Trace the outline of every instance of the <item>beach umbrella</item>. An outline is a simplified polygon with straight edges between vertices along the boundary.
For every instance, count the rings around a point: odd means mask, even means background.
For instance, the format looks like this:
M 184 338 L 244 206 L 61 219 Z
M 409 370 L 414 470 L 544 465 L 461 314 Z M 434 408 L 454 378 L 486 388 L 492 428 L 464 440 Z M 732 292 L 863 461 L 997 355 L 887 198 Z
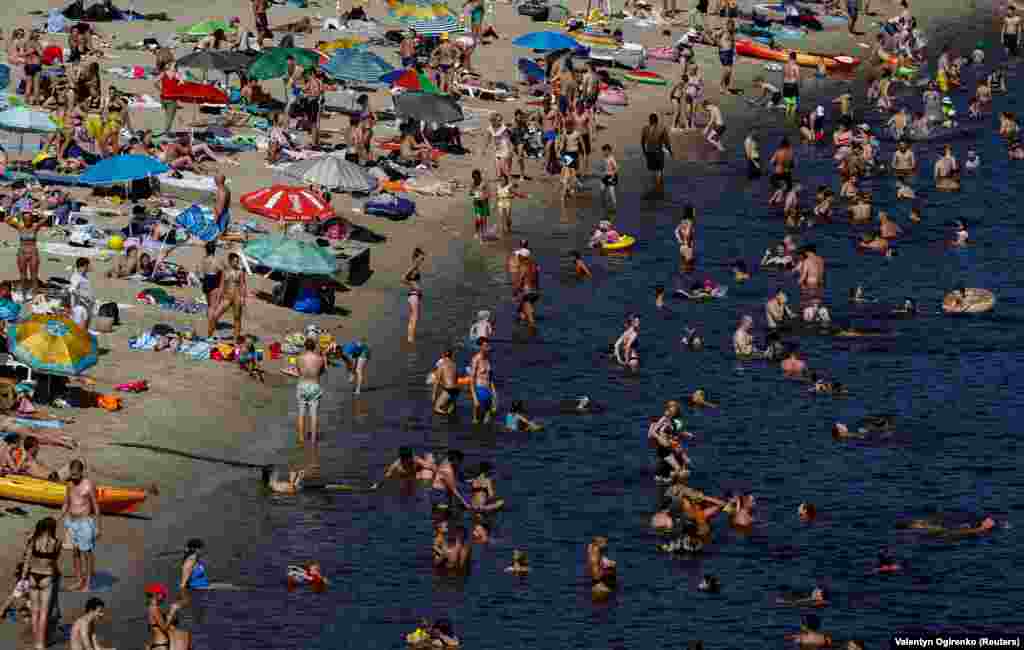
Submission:
M 247 71 L 255 56 L 241 52 L 212 50 L 200 50 L 189 54 L 177 60 L 175 64 L 177 68 L 188 68 L 206 70 L 214 70 L 226 73 L 234 73 Z
M 282 222 L 305 222 L 322 221 L 334 215 L 334 211 L 330 204 L 319 194 L 306 188 L 286 185 L 274 185 L 274 186 L 245 194 L 241 197 L 240 202 L 249 211 L 272 220 Z
M 8 348 L 15 359 L 35 370 L 50 374 L 77 376 L 97 363 L 97 343 L 96 338 L 65 316 L 35 315 L 19 323 L 9 325 L 7 330 Z
M 447 16 L 454 16 L 454 13 L 446 4 L 430 0 L 415 0 L 410 2 L 388 2 L 389 10 L 388 14 L 390 18 L 406 24 L 417 21 L 424 21 Z
M 317 51 L 323 55 L 330 56 L 334 54 L 337 50 L 346 49 L 350 49 L 365 45 L 366 41 L 365 38 L 349 36 L 338 38 L 332 41 L 324 43 L 318 46 Z
M 336 257 L 327 248 L 301 240 L 278 235 L 273 235 L 255 240 L 246 245 L 243 252 L 246 257 L 273 270 L 289 273 L 309 275 L 331 275 L 337 271 Z
M 394 70 L 393 66 L 377 55 L 364 49 L 358 49 L 338 50 L 325 65 L 319 67 L 323 72 L 335 80 L 360 83 L 378 83 L 381 76 Z
M 399 116 L 411 118 L 418 121 L 433 122 L 441 124 L 460 121 L 465 119 L 461 108 L 455 100 L 446 96 L 417 92 L 404 92 L 394 99 L 396 112 Z
M 164 79 L 161 83 L 161 99 L 167 101 L 171 100 L 183 103 L 200 104 L 216 104 L 221 105 L 230 103 L 228 93 L 213 85 L 178 80 L 174 81 Z
M 368 192 L 375 188 L 377 184 L 376 180 L 371 177 L 359 166 L 337 155 L 330 155 L 297 162 L 290 165 L 280 172 L 280 176 L 286 181 L 297 184 L 321 186 L 332 190 L 344 192 Z
M 158 159 L 150 156 L 129 154 L 116 156 L 102 160 L 91 166 L 82 173 L 80 181 L 83 185 L 106 186 L 149 178 L 167 172 L 170 168 Z
M 0 112 L 0 131 L 8 131 L 20 134 L 19 151 L 24 151 L 24 134 L 46 134 L 54 132 L 58 128 L 47 113 L 33 110 L 23 107 L 16 107 Z
M 521 36 L 513 40 L 514 45 L 535 50 L 575 49 L 579 47 L 579 43 L 572 38 L 563 34 L 556 32 L 533 32 Z
M 405 70 L 398 70 L 381 77 L 381 81 L 389 84 L 394 87 L 399 87 L 406 90 L 437 94 L 441 93 L 433 82 L 432 82 L 427 74 L 418 71 L 414 69 L 407 69 Z
M 437 17 L 431 19 L 412 21 L 407 26 L 419 35 L 426 36 L 434 36 L 463 31 L 463 28 L 454 16 L 446 15 L 445 16 Z
M 188 26 L 182 27 L 177 31 L 184 36 L 200 38 L 206 36 L 211 35 L 219 29 L 227 33 L 232 33 L 237 30 L 228 23 L 222 20 L 211 19 Z
M 212 241 L 225 232 L 230 222 L 230 211 L 226 210 L 219 220 L 214 220 L 212 213 L 205 210 L 200 205 L 193 205 L 177 215 L 175 222 L 191 235 L 204 242 Z
M 305 69 L 312 68 L 320 63 L 320 55 L 317 51 L 298 48 L 269 48 L 252 61 L 248 69 L 248 76 L 253 79 L 264 80 L 284 77 L 287 73 L 287 59 L 292 56 L 297 64 Z

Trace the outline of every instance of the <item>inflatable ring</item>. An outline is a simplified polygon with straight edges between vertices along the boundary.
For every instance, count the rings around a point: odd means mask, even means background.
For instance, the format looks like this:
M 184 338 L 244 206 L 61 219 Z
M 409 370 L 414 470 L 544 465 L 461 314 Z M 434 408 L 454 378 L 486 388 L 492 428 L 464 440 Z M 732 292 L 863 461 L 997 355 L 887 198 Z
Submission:
M 612 243 L 606 243 L 601 245 L 601 249 L 607 251 L 619 251 L 628 249 L 635 245 L 636 239 L 629 235 L 621 235 L 619 241 Z

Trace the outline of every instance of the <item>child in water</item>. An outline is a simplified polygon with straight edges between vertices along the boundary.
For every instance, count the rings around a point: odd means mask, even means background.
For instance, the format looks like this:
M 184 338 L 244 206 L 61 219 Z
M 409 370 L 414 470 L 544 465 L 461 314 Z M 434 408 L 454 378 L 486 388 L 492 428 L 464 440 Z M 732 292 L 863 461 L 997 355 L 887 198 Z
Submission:
M 526 417 L 525 404 L 521 401 L 515 401 L 512 405 L 509 412 L 506 417 L 506 429 L 510 431 L 539 431 L 543 429 L 543 425 L 539 423 L 532 421 Z
M 530 570 L 528 557 L 526 552 L 518 549 L 513 551 L 512 558 L 512 564 L 504 570 L 506 571 L 504 572 L 520 576 L 529 574 Z

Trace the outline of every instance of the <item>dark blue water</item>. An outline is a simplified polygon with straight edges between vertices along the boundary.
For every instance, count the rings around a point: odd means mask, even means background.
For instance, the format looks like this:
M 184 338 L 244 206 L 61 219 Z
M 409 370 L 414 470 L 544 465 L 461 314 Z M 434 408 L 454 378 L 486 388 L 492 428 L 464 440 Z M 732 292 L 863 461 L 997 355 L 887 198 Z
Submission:
M 983 169 L 966 175 L 959 195 L 931 191 L 930 174 L 941 144 L 915 146 L 922 169 L 914 184 L 924 209 L 924 224 L 908 224 L 909 203 L 895 204 L 892 178 L 871 180 L 876 202 L 907 229 L 892 260 L 854 252 L 859 229 L 846 224 L 813 227 L 799 236 L 816 245 L 829 264 L 826 297 L 837 320 L 890 329 L 885 337 L 851 340 L 809 336 L 798 340 L 810 367 L 849 386 L 848 397 L 815 397 L 764 362 L 737 362 L 729 340 L 741 314 L 750 313 L 763 325 L 763 303 L 778 285 L 797 295 L 794 277 L 758 271 L 746 285 L 734 286 L 726 266 L 738 256 L 752 263 L 784 234 L 780 215 L 766 206 L 768 184 L 746 182 L 739 160 L 672 165 L 667 200 L 643 201 L 638 190 L 623 196 L 619 227 L 641 240 L 630 256 L 588 258 L 596 278 L 585 285 L 571 279 L 565 252 L 582 246 L 600 212 L 598 201 L 552 210 L 527 233 L 543 270 L 539 328 L 534 337 L 516 324 L 501 250 L 470 251 L 445 290 L 428 288 L 421 342 L 374 356 L 371 392 L 354 405 L 346 397 L 328 414 L 329 432 L 319 455 L 325 477 L 360 484 L 377 478 L 400 444 L 424 450 L 463 449 L 470 465 L 488 459 L 498 466 L 497 492 L 508 502 L 488 547 L 475 547 L 472 574 L 466 578 L 437 577 L 431 572 L 429 507 L 423 497 L 393 491 L 313 493 L 251 504 L 253 525 L 223 545 L 243 550 L 234 581 L 252 588 L 243 595 L 212 594 L 199 647 L 299 649 L 399 648 L 419 617 L 450 617 L 465 648 L 619 648 L 682 647 L 688 639 L 703 639 L 709 648 L 781 647 L 802 612 L 775 604 L 783 591 L 825 586 L 833 603 L 818 613 L 835 639 L 864 638 L 875 648 L 897 631 L 919 625 L 1022 630 L 1019 519 L 1023 505 L 1018 418 L 1024 406 L 1021 272 L 1016 262 L 1024 235 L 1019 214 L 1024 163 L 1009 164 L 991 117 L 951 141 L 961 160 L 969 144 L 978 147 Z M 757 495 L 756 527 L 744 538 L 717 520 L 713 542 L 699 559 L 680 559 L 660 554 L 647 524 L 659 496 L 645 439 L 647 417 L 659 414 L 664 400 L 682 397 L 702 387 L 721 409 L 685 414 L 696 435 L 690 484 L 712 494 L 744 490 Z M 504 406 L 521 398 L 548 427 L 541 433 L 512 433 L 469 425 L 466 401 L 458 421 L 432 418 L 423 379 L 444 346 L 463 336 L 479 308 L 496 308 L 500 341 L 494 354 Z M 620 587 L 611 603 L 593 605 L 584 571 L 584 544 L 597 533 L 610 537 L 609 555 L 618 561 Z M 1001 524 L 990 537 L 950 541 L 897 531 L 897 521 L 937 513 L 955 525 L 991 512 Z M 835 443 L 829 426 L 879 412 L 895 415 L 900 442 L 882 446 Z M 605 352 L 628 311 L 641 314 L 643 371 L 631 377 L 609 363 Z M 676 287 L 708 276 L 731 287 L 727 299 L 710 303 L 671 302 L 660 312 L 652 305 L 655 284 Z M 990 314 L 955 319 L 937 313 L 943 294 L 959 285 L 991 288 L 1000 302 Z M 880 321 L 850 307 L 845 297 L 857 283 L 886 306 L 913 296 L 925 313 L 910 321 Z M 698 211 L 698 271 L 680 277 L 672 231 L 686 202 Z M 285 565 L 318 558 L 335 585 L 324 595 L 283 591 Z M 798 148 L 798 176 L 810 192 L 822 181 L 838 189 L 828 149 Z M 602 416 L 558 416 L 556 401 L 584 394 L 610 407 Z M 878 577 L 869 572 L 882 545 L 910 567 L 901 575 Z M 383 316 L 378 350 L 400 337 L 401 296 Z M 528 549 L 534 572 L 524 581 L 503 574 L 514 548 Z M 968 220 L 973 245 L 958 252 L 944 247 L 954 217 Z M 686 325 L 698 327 L 709 345 L 704 352 L 686 352 L 677 341 Z M 814 501 L 822 515 L 814 525 L 801 525 L 795 512 L 800 501 Z M 723 589 L 716 596 L 695 589 L 705 572 L 719 576 Z M 764 117 L 763 144 L 769 152 L 777 140 L 773 117 Z M 239 487 L 239 495 L 262 499 L 252 485 Z M 996 97 L 995 111 L 1012 106 L 1011 97 Z M 1017 68 L 1011 74 L 1011 91 L 1024 81 Z M 880 159 L 888 160 L 894 145 L 884 142 Z

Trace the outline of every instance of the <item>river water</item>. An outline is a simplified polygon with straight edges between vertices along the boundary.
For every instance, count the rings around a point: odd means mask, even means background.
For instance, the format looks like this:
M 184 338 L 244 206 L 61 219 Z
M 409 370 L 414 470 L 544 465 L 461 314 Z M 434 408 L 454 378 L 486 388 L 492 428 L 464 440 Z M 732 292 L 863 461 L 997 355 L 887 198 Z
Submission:
M 766 206 L 767 182 L 748 183 L 741 159 L 673 164 L 665 201 L 641 199 L 642 168 L 629 161 L 618 227 L 640 239 L 631 255 L 587 257 L 596 279 L 583 285 L 571 277 L 566 251 L 582 247 L 599 213 L 598 202 L 548 209 L 524 227 L 543 272 L 538 332 L 532 337 L 516 324 L 502 255 L 470 245 L 433 270 L 437 285 L 428 284 L 422 338 L 415 348 L 378 346 L 371 368 L 371 390 L 354 406 L 347 396 L 325 414 L 328 429 L 319 456 L 325 478 L 358 486 L 376 479 L 403 443 L 425 450 L 462 449 L 470 466 L 487 459 L 496 465 L 498 494 L 507 501 L 489 546 L 474 548 L 472 575 L 457 580 L 431 572 L 429 507 L 424 498 L 392 490 L 315 492 L 268 500 L 252 482 L 234 485 L 223 501 L 244 500 L 249 524 L 219 543 L 235 550 L 232 562 L 222 550 L 218 573 L 248 590 L 209 594 L 198 647 L 269 649 L 399 648 L 419 617 L 448 617 L 467 648 L 677 648 L 701 638 L 708 648 L 781 647 L 804 611 L 775 604 L 783 592 L 825 586 L 832 604 L 816 612 L 835 639 L 862 638 L 879 648 L 895 633 L 927 626 L 958 630 L 1022 630 L 1019 513 L 1024 508 L 1016 416 L 1024 409 L 1021 271 L 1016 263 L 1024 235 L 1018 213 L 1024 163 L 1009 164 L 990 118 L 943 142 L 914 146 L 922 168 L 916 182 L 925 222 L 911 227 L 888 176 L 870 180 L 877 202 L 908 230 L 891 260 L 855 252 L 860 229 L 841 222 L 799 233 L 828 260 L 827 298 L 835 319 L 884 330 L 884 336 L 850 340 L 818 336 L 797 339 L 810 367 L 849 386 L 847 397 L 815 397 L 764 362 L 736 362 L 729 339 L 741 314 L 750 313 L 763 325 L 763 303 L 778 285 L 797 295 L 793 277 L 760 271 L 745 285 L 735 286 L 727 267 L 738 256 L 752 264 L 784 234 L 780 216 Z M 659 553 L 647 523 L 658 500 L 645 424 L 666 399 L 682 397 L 701 387 L 722 408 L 684 415 L 696 438 L 690 484 L 712 494 L 749 490 L 758 497 L 754 533 L 741 537 L 718 520 L 712 545 L 698 557 L 683 559 Z M 431 416 L 424 378 L 443 347 L 461 338 L 478 308 L 495 309 L 498 325 L 494 358 L 503 404 L 520 398 L 547 427 L 540 433 L 513 433 L 470 425 L 466 400 L 460 417 L 450 423 Z M 619 564 L 619 589 L 609 604 L 593 605 L 584 571 L 584 545 L 597 533 L 610 537 L 609 553 Z M 1001 523 L 992 536 L 954 541 L 911 534 L 895 526 L 906 518 L 937 514 L 953 525 L 972 520 L 989 512 Z M 968 144 L 978 147 L 982 169 L 965 175 L 962 193 L 940 194 L 930 190 L 931 164 L 947 141 L 962 159 Z M 835 420 L 853 424 L 867 414 L 892 414 L 898 426 L 895 441 L 880 445 L 834 443 L 828 431 Z M 640 314 L 643 368 L 629 376 L 608 362 L 607 351 L 628 311 Z M 957 286 L 991 288 L 999 302 L 990 314 L 955 319 L 938 313 L 943 294 Z M 698 209 L 698 267 L 695 275 L 679 276 L 672 230 L 687 202 Z M 653 286 L 680 287 L 707 276 L 730 287 L 726 299 L 705 304 L 671 299 L 662 311 L 653 306 Z M 284 591 L 285 566 L 313 558 L 321 561 L 334 586 L 324 594 Z M 832 183 L 830 148 L 799 147 L 797 171 L 810 195 L 819 183 Z M 585 394 L 608 408 L 598 416 L 560 415 L 557 402 Z M 870 573 L 877 550 L 884 546 L 909 566 L 905 573 L 881 578 Z M 397 297 L 374 340 L 395 341 L 401 336 L 404 297 Z M 924 312 L 914 319 L 894 321 L 871 315 L 913 296 Z M 503 574 L 514 548 L 528 549 L 534 572 L 525 580 Z M 954 217 L 968 221 L 973 245 L 957 251 L 944 247 Z M 709 346 L 702 352 L 685 351 L 678 342 L 684 326 L 698 327 Z M 1011 96 L 996 98 L 994 110 L 1011 110 L 1024 78 L 1011 68 Z M 821 515 L 814 525 L 801 525 L 795 512 L 800 501 L 814 501 Z M 762 143 L 769 152 L 778 140 L 777 117 L 762 117 Z M 855 309 L 846 297 L 860 283 L 878 303 Z M 695 589 L 703 574 L 719 576 L 722 592 L 710 596 Z M 884 141 L 879 159 L 888 160 L 894 144 Z M 346 391 L 344 380 L 334 380 L 333 395 Z M 966 92 L 954 97 L 966 114 Z M 306 450 L 281 459 L 299 463 Z

